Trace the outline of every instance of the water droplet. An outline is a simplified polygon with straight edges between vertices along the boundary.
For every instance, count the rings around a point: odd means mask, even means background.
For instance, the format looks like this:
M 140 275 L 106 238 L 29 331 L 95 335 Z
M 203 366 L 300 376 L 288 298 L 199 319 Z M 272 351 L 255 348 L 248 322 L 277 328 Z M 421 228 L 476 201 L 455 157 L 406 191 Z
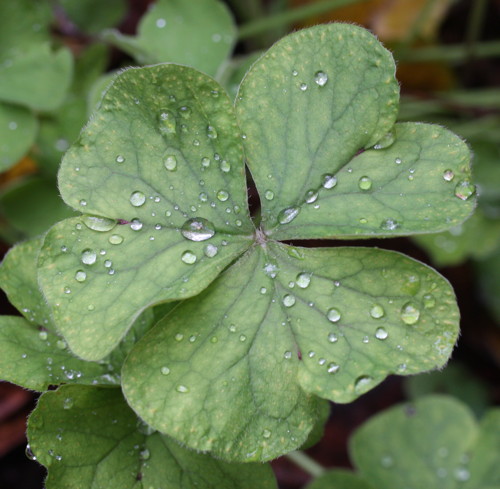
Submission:
M 160 370 L 161 374 L 167 376 L 165 375 L 169 375 L 170 371 L 170 369 L 166 366 L 162 366 Z
M 317 85 L 318 85 L 321 87 L 325 86 L 328 81 L 328 76 L 325 72 L 321 71 L 315 72 L 314 79 Z
M 207 168 L 210 166 L 211 162 L 210 158 L 206 157 L 204 157 L 201 159 L 201 163 L 202 167 Z
M 114 245 L 118 245 L 122 243 L 124 239 L 123 236 L 116 234 L 112 234 L 108 239 L 109 243 Z
M 176 390 L 177 392 L 182 393 L 187 393 L 189 392 L 189 388 L 187 386 L 180 384 L 181 385 L 177 385 Z
M 308 87 L 309 86 L 305 83 L 301 83 L 299 87 L 301 91 L 306 91 Z
M 87 249 L 82 252 L 81 259 L 82 263 L 86 265 L 92 265 L 96 262 L 97 258 L 97 253 L 89 249 Z
M 420 315 L 420 311 L 416 306 L 409 302 L 404 305 L 401 310 L 401 318 L 406 325 L 412 325 L 416 323 L 419 319 Z
M 377 319 L 382 318 L 385 314 L 385 312 L 382 306 L 378 304 L 374 304 L 370 310 L 370 314 L 372 318 Z
M 116 158 L 116 162 L 119 163 L 123 163 L 125 160 L 124 156 L 120 155 L 117 155 Z
M 165 19 L 163 18 L 158 18 L 155 23 L 157 28 L 161 28 L 160 29 L 165 27 L 167 23 Z
M 376 329 L 375 336 L 375 337 L 380 340 L 384 340 L 388 337 L 388 333 L 384 328 L 380 327 Z
M 106 260 L 104 263 L 104 267 L 109 268 L 112 266 L 112 261 L 110 260 Z
M 37 460 L 37 458 L 32 451 L 30 446 L 31 445 L 27 444 L 25 449 L 25 453 L 26 457 L 30 460 L 35 461 Z
M 294 296 L 290 294 L 288 294 L 284 296 L 282 301 L 284 306 L 287 307 L 292 307 L 296 302 L 296 300 Z
M 242 334 L 243 335 L 240 335 L 239 339 L 241 342 L 245 342 L 247 338 L 246 335 Z
M 214 344 L 218 342 L 218 338 L 216 336 L 212 336 L 210 339 L 210 342 Z
M 360 178 L 358 182 L 358 185 L 360 189 L 366 191 L 372 188 L 372 182 L 370 178 L 366 176 L 364 176 Z
M 470 472 L 464 467 L 460 467 L 456 469 L 455 468 L 454 475 L 455 479 L 459 481 L 467 481 L 470 477 Z
M 184 336 L 183 334 L 179 333 L 177 333 L 174 337 L 175 340 L 179 342 L 183 340 Z
M 400 164 L 402 163 L 402 159 L 398 157 L 396 158 L 395 159 L 395 164 L 399 165 Z
M 139 455 L 142 460 L 148 460 L 150 457 L 150 451 L 146 448 L 139 452 Z
M 186 106 L 182 106 L 179 108 L 179 112 L 182 117 L 186 119 L 188 119 L 191 117 L 192 111 L 190 107 Z
M 79 202 L 80 206 L 87 206 L 87 201 L 83 199 L 82 198 Z
M 208 244 L 204 249 L 204 253 L 207 257 L 211 258 L 218 254 L 218 247 L 212 244 Z
M 297 76 L 298 75 L 298 71 L 294 69 L 292 72 L 292 76 Z
M 331 343 L 336 343 L 338 341 L 338 337 L 333 333 L 329 333 L 328 336 L 328 341 Z
M 313 190 L 310 190 L 306 192 L 306 195 L 305 200 L 307 204 L 313 203 L 317 200 L 318 196 L 319 195 L 317 191 Z
M 39 334 L 39 338 L 44 341 L 47 340 L 48 336 L 48 333 L 45 331 L 40 331 Z
M 299 214 L 300 208 L 296 207 L 291 207 L 289 208 L 283 209 L 278 215 L 278 222 L 281 224 L 287 224 L 294 220 L 297 216 Z
M 170 154 L 166 154 L 163 158 L 163 161 L 165 169 L 169 171 L 175 171 L 177 168 L 177 159 L 175 155 Z
M 67 397 L 69 398 L 65 398 L 63 402 L 63 409 L 65 409 L 67 410 L 72 408 L 74 404 L 74 402 L 73 398 Z
M 383 220 L 380 226 L 382 230 L 386 230 L 393 231 L 399 228 L 400 224 L 395 220 L 390 218 Z
M 143 225 L 141 221 L 139 219 L 135 218 L 131 220 L 130 227 L 130 228 L 135 231 L 139 231 L 142 229 Z
M 195 254 L 191 251 L 187 250 L 182 255 L 181 260 L 185 263 L 190 265 L 195 263 L 197 260 L 197 258 Z
M 213 126 L 209 125 L 207 127 L 207 137 L 211 139 L 216 139 L 218 136 L 216 129 Z
M 87 276 L 86 272 L 82 270 L 78 270 L 75 275 L 75 279 L 79 282 L 83 282 L 86 280 Z
M 339 310 L 335 308 L 330 308 L 327 312 L 327 317 L 330 322 L 334 322 L 335 323 L 339 321 L 341 317 L 341 314 Z
M 467 180 L 463 180 L 458 183 L 457 184 L 455 188 L 455 196 L 462 200 L 466 201 L 467 200 L 472 196 L 474 195 L 475 191 L 476 190 L 474 185 L 470 182 Z
M 373 149 L 378 150 L 385 149 L 389 147 L 393 144 L 395 140 L 395 136 L 393 132 L 389 132 L 381 138 L 373 147 Z
M 129 199 L 131 204 L 135 207 L 139 207 L 143 205 L 145 203 L 146 199 L 146 198 L 145 194 L 139 191 L 136 191 L 131 194 L 130 199 Z
M 285 351 L 284 356 L 285 359 L 291 359 L 292 357 L 292 353 L 289 351 Z
M 363 376 L 358 377 L 355 382 L 354 388 L 356 392 L 356 393 L 360 394 L 366 392 L 369 388 L 373 381 L 373 378 L 367 375 L 363 375 Z
M 436 303 L 435 297 L 431 294 L 425 294 L 422 299 L 423 299 L 423 304 L 426 309 L 430 309 L 434 307 Z
M 223 190 L 219 190 L 217 193 L 217 198 L 218 200 L 223 202 L 228 200 L 229 198 L 229 194 L 227 191 Z
M 270 201 L 274 199 L 274 192 L 270 190 L 266 190 L 264 195 L 266 199 Z
M 308 352 L 308 356 L 309 358 L 313 358 L 316 354 L 316 352 L 311 350 L 311 351 Z
M 186 239 L 197 242 L 204 241 L 209 239 L 213 237 L 215 233 L 215 229 L 213 224 L 209 221 L 203 218 L 198 217 L 187 220 L 183 225 L 181 229 L 181 233 Z
M 389 468 L 393 466 L 394 465 L 394 461 L 392 457 L 390 455 L 386 455 L 382 457 L 380 461 L 381 465 L 385 468 Z
M 101 232 L 105 232 L 110 230 L 114 228 L 117 223 L 115 220 L 103 217 L 88 215 L 82 217 L 83 223 L 90 229 Z
M 176 122 L 174 114 L 167 110 L 165 110 L 160 112 L 158 119 L 159 121 L 159 127 L 160 133 L 164 135 L 173 134 L 176 132 Z
M 334 363 L 330 363 L 327 368 L 327 372 L 330 373 L 335 373 L 339 370 L 340 366 Z
M 323 182 L 322 186 L 326 189 L 331 189 L 335 187 L 337 183 L 337 178 L 334 176 L 329 174 L 325 174 L 324 176 L 323 174 Z
M 222 160 L 220 163 L 219 167 L 221 171 L 227 173 L 231 170 L 231 166 L 229 162 L 226 160 Z
M 297 275 L 296 280 L 296 284 L 301 288 L 306 288 L 310 285 L 311 279 L 311 275 L 310 273 L 302 272 Z
M 443 172 L 443 179 L 448 182 L 452 181 L 454 177 L 454 173 L 452 170 L 448 169 Z

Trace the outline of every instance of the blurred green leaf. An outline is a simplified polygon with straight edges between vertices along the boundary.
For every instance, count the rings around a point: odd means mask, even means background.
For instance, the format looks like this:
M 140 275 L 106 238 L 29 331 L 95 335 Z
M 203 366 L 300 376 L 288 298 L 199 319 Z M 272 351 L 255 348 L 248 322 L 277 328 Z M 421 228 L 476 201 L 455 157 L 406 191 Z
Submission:
M 336 469 L 327 472 L 323 475 L 315 479 L 311 483 L 306 486 L 306 489 L 373 489 L 373 486 L 356 474 L 347 470 Z

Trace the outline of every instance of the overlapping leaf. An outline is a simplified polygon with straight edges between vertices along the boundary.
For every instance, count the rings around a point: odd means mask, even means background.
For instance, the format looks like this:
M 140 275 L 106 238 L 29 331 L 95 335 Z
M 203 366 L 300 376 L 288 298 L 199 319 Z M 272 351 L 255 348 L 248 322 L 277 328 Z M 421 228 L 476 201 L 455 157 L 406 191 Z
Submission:
M 77 488 L 82 489 L 96 489 L 104 487 L 139 488 L 161 487 L 167 489 L 193 489 L 201 487 L 208 489 L 252 489 L 256 488 L 273 489 L 276 485 L 270 467 L 262 465 L 230 464 L 215 460 L 208 455 L 192 452 L 180 446 L 174 441 L 163 435 L 146 431 L 143 424 L 126 404 L 119 389 L 73 386 L 64 386 L 55 391 L 44 394 L 30 418 L 28 432 L 31 449 L 39 462 L 48 467 L 49 473 L 46 483 L 47 489 Z
M 214 81 L 194 70 L 173 65 L 161 65 L 142 69 L 131 69 L 121 75 L 108 91 L 98 111 L 77 142 L 66 154 L 59 174 L 60 190 L 65 202 L 89 215 L 60 222 L 47 234 L 40 258 L 40 284 L 53 310 L 54 321 L 76 354 L 90 360 L 101 359 L 117 345 L 140 310 L 154 303 L 191 296 L 201 291 L 237 256 L 249 246 L 253 227 L 248 216 L 242 152 L 238 129 L 231 111 L 231 102 Z
M 132 55 L 140 64 L 149 64 L 161 62 L 173 62 L 194 67 L 213 76 L 217 74 L 221 66 L 231 52 L 236 36 L 236 28 L 231 15 L 224 3 L 217 0 L 198 0 L 194 2 L 188 2 L 181 0 L 158 0 L 140 22 L 137 37 L 123 35 L 116 31 L 108 31 L 106 38 L 120 48 Z
M 431 396 L 418 400 L 413 404 L 394 407 L 371 419 L 356 432 L 351 441 L 351 450 L 354 461 L 362 476 L 376 488 L 392 489 L 410 485 L 416 489 L 435 487 L 446 489 L 462 488 L 467 489 L 477 488 L 492 489 L 500 484 L 500 472 L 497 461 L 498 451 L 500 447 L 500 410 L 494 409 L 489 411 L 478 426 L 471 412 L 461 403 L 451 398 L 443 396 Z

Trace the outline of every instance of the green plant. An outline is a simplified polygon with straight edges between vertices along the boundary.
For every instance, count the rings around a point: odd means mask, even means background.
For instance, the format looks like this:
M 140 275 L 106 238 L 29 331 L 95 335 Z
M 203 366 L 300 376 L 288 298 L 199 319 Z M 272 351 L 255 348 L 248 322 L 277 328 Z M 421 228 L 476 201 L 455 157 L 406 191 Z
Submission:
M 20 244 L 9 253 L 0 270 L 1 286 L 26 318 L 3 317 L 1 332 L 5 347 L 0 372 L 4 378 L 39 391 L 61 383 L 78 383 L 44 394 L 28 428 L 32 450 L 49 471 L 48 487 L 109 487 L 109 476 L 119 473 L 115 487 L 164 485 L 167 461 L 182 460 L 171 486 L 193 487 L 202 480 L 206 487 L 274 487 L 268 467 L 250 466 L 262 481 L 248 486 L 248 473 L 234 462 L 266 461 L 303 446 L 312 430 L 322 425 L 328 400 L 348 403 L 394 373 L 406 375 L 442 367 L 448 360 L 458 335 L 458 311 L 451 286 L 436 271 L 406 256 L 375 248 L 357 247 L 309 248 L 300 240 L 404 236 L 445 230 L 464 221 L 474 209 L 474 186 L 470 183 L 469 150 L 462 140 L 438 125 L 396 124 L 398 89 L 393 58 L 368 31 L 350 25 L 332 24 L 299 31 L 276 44 L 250 68 L 240 87 L 235 108 L 219 83 L 192 68 L 171 64 L 125 70 L 114 80 L 89 123 L 64 157 L 59 174 L 59 187 L 65 203 L 84 214 L 55 224 L 42 238 Z M 260 212 L 251 217 L 247 200 L 245 159 L 261 200 Z M 210 452 L 223 463 L 187 449 Z M 185 474 L 199 466 L 199 479 Z

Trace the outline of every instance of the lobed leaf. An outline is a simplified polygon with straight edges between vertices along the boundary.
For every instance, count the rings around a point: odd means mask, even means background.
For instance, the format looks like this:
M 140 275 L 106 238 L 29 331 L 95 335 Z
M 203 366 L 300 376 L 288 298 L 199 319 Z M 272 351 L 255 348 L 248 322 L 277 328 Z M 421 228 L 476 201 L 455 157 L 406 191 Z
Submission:
M 136 37 L 123 35 L 117 31 L 107 31 L 106 39 L 132 56 L 141 64 L 150 64 L 162 62 L 173 62 L 194 67 L 201 71 L 214 76 L 231 52 L 236 38 L 236 28 L 230 12 L 224 3 L 217 0 L 198 0 L 194 2 L 188 2 L 181 0 L 157 0 L 141 20 Z
M 458 312 L 450 285 L 432 269 L 399 254 L 375 249 L 353 248 L 316 249 L 296 248 L 269 241 L 263 246 L 248 252 L 203 293 L 177 307 L 164 321 L 160 321 L 134 348 L 125 363 L 122 375 L 123 389 L 129 403 L 148 424 L 197 450 L 211 450 L 217 456 L 235 460 L 266 460 L 300 447 L 318 415 L 312 394 L 338 402 L 349 402 L 376 385 L 391 373 L 410 374 L 439 367 L 446 363 L 458 335 Z
M 46 483 L 47 489 L 98 489 L 112 487 L 143 489 L 151 487 L 161 487 L 167 489 L 194 489 L 200 487 L 211 489 L 252 489 L 259 486 L 265 489 L 277 488 L 269 466 L 246 464 L 228 464 L 214 459 L 207 455 L 189 451 L 167 437 L 144 430 L 144 426 L 127 405 L 118 389 L 77 386 L 63 386 L 56 391 L 44 393 L 29 420 L 28 433 L 30 446 L 38 461 L 48 468 L 49 474 Z
M 74 352 L 87 360 L 97 360 L 106 355 L 116 346 L 140 311 L 153 304 L 192 296 L 204 289 L 225 267 L 250 245 L 253 228 L 247 210 L 242 151 L 238 130 L 229 99 L 210 78 L 189 68 L 166 64 L 142 69 L 131 69 L 121 74 L 107 92 L 98 111 L 82 133 L 78 141 L 65 155 L 59 175 L 59 187 L 64 200 L 74 208 L 89 213 L 84 216 L 64 221 L 53 227 L 46 236 L 40 259 L 39 282 L 52 308 L 54 321 Z

